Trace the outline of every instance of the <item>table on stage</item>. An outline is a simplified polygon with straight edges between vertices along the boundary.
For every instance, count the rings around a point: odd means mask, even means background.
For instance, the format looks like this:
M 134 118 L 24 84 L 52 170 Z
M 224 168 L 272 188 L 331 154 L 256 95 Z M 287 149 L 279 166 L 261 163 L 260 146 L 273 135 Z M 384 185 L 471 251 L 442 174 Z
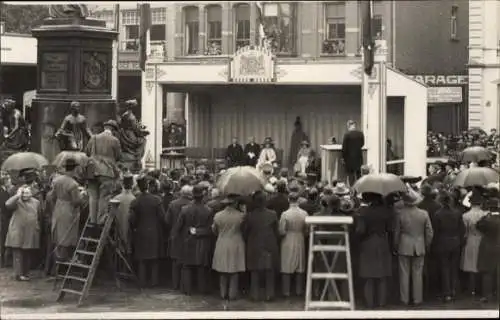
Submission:
M 330 185 L 333 180 L 346 180 L 346 175 L 344 167 L 341 162 L 342 152 L 342 144 L 331 144 L 329 145 L 321 145 L 321 181 L 327 181 Z M 363 163 L 366 164 L 366 155 L 367 149 L 363 146 Z

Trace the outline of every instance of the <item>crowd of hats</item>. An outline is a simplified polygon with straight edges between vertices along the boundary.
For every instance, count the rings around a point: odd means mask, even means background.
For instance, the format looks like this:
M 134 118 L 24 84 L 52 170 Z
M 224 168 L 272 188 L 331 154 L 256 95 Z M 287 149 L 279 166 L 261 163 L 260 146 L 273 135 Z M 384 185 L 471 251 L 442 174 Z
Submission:
M 437 133 L 429 131 L 427 135 L 427 153 L 428 157 L 439 157 L 446 156 L 454 158 L 456 157 L 458 153 L 468 147 L 475 146 L 482 146 L 484 147 L 498 150 L 500 143 L 500 137 L 496 130 L 497 129 L 491 129 L 489 133 L 479 129 L 473 129 L 468 131 L 463 131 L 462 133 L 454 135 L 450 134 L 446 135 L 442 133 Z

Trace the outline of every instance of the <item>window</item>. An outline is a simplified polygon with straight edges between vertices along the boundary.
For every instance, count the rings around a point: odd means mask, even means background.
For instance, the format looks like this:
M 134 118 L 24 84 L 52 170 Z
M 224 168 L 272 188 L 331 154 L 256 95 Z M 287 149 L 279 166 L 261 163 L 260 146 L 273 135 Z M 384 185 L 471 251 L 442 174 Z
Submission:
M 122 19 L 123 25 L 138 25 L 139 23 L 138 14 L 136 10 L 128 10 L 122 12 Z
M 383 31 L 382 16 L 380 15 L 374 15 L 373 18 L 372 27 L 373 25 L 373 32 L 375 35 L 377 40 L 378 39 L 382 39 L 383 37 Z
M 235 19 L 235 46 L 236 50 L 246 46 L 250 45 L 250 6 L 247 4 L 239 4 L 234 7 Z
M 161 25 L 166 23 L 166 9 L 164 8 L 155 8 L 151 10 L 152 25 Z
M 199 48 L 199 11 L 197 7 L 188 7 L 184 9 L 184 15 L 185 27 L 184 31 L 185 35 L 184 34 L 185 48 L 185 54 L 190 55 L 194 55 L 198 54 Z
M 345 55 L 345 2 L 336 2 L 332 3 L 325 4 L 325 38 L 323 42 L 322 49 L 322 53 L 328 55 Z
M 453 5 L 451 9 L 451 39 L 454 40 L 458 40 L 457 33 L 457 20 L 458 10 L 458 6 L 454 5 Z
M 263 3 L 263 9 L 262 16 L 264 31 L 268 45 L 269 45 L 274 53 L 279 54 L 285 54 L 290 55 L 295 54 L 296 24 L 295 17 L 296 19 L 296 3 L 283 3 Z M 257 21 L 257 25 L 259 25 L 261 21 Z M 259 36 L 257 32 L 257 37 Z
M 207 48 L 205 54 L 208 55 L 218 55 L 222 54 L 222 10 L 221 6 L 217 5 L 212 5 L 207 7 L 206 11 L 207 15 Z
M 139 26 L 137 25 L 126 25 L 125 28 L 125 34 L 126 38 L 124 48 L 124 50 L 129 51 L 137 51 L 139 48 Z
M 150 41 L 162 41 L 166 40 L 166 28 L 165 24 L 161 24 L 163 25 L 152 25 L 150 31 Z

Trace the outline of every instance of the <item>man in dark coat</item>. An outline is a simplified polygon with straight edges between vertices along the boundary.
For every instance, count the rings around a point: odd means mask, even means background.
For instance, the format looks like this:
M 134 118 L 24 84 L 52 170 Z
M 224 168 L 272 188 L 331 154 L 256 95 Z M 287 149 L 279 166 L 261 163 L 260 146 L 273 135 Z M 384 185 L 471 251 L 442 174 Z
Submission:
M 245 163 L 245 155 L 243 149 L 243 148 L 238 142 L 238 140 L 235 136 L 232 141 L 232 144 L 227 147 L 226 154 L 227 165 L 228 167 L 229 168 L 242 165 Z
M 253 195 L 254 209 L 245 216 L 241 228 L 246 244 L 246 268 L 251 272 L 250 288 L 252 300 L 259 300 L 260 282 L 263 276 L 265 280 L 265 299 L 268 301 L 273 299 L 275 294 L 275 274 L 279 267 L 280 256 L 279 253 L 279 236 L 277 216 L 275 212 L 265 208 L 265 197 L 264 193 L 260 191 Z
M 286 183 L 282 181 L 278 181 L 276 184 L 276 193 L 271 196 L 267 203 L 267 208 L 275 212 L 276 212 L 278 221 L 280 220 L 281 214 L 285 211 L 289 209 L 289 202 L 287 192 L 287 187 Z
M 347 124 L 348 132 L 344 135 L 343 139 L 342 148 L 342 158 L 350 186 L 354 185 L 355 181 L 361 176 L 360 169 L 363 164 L 363 154 L 362 149 L 365 143 L 365 139 L 363 133 L 356 128 L 356 122 L 350 119 Z
M 140 177 L 137 182 L 140 192 L 137 198 L 133 200 L 130 206 L 130 224 L 132 231 L 133 257 L 138 261 L 138 270 L 140 285 L 143 287 L 147 285 L 147 275 L 150 274 L 150 285 L 154 286 L 158 284 L 159 272 L 159 265 L 158 260 L 160 256 L 162 243 L 161 233 L 162 231 L 162 223 L 165 215 L 163 210 L 162 199 L 148 192 L 148 180 L 144 177 Z
M 165 218 L 169 235 L 168 248 L 168 255 L 171 260 L 172 280 L 172 286 L 174 290 L 178 290 L 180 283 L 182 265 L 181 263 L 182 253 L 182 240 L 177 235 L 173 233 L 173 229 L 177 221 L 182 208 L 191 202 L 192 186 L 186 185 L 181 188 L 179 198 L 171 202 L 166 213 L 166 217 Z
M 437 292 L 438 287 L 436 286 L 439 284 L 438 259 L 435 252 L 433 243 L 430 249 L 426 254 L 424 262 L 424 286 L 426 295 L 432 294 Z M 441 205 L 436 201 L 436 195 L 433 191 L 432 187 L 429 184 L 425 183 L 421 187 L 421 193 L 423 197 L 422 201 L 418 204 L 417 208 L 424 210 L 428 213 L 432 225 L 434 226 L 434 221 L 436 213 L 441 209 Z
M 183 207 L 173 231 L 174 235 L 182 240 L 181 264 L 182 262 L 181 291 L 189 296 L 192 292 L 192 281 L 195 274 L 197 283 L 198 293 L 205 294 L 210 287 L 208 283 L 210 279 L 210 274 L 213 251 L 214 237 L 211 228 L 213 220 L 213 213 L 203 202 L 205 194 L 203 186 L 197 185 L 192 189 L 193 202 Z
M 6 267 L 8 261 L 6 256 L 6 252 L 5 243 L 6 238 L 12 211 L 7 209 L 4 203 L 10 198 L 11 194 L 9 192 L 11 187 L 10 176 L 2 176 L 0 183 L 0 267 L 2 268 Z
M 307 212 L 310 216 L 314 214 L 320 210 L 319 195 L 318 189 L 316 188 L 312 188 L 308 191 L 307 196 L 307 200 L 306 202 L 299 205 L 299 207 Z
M 246 161 L 246 165 L 247 165 L 255 167 L 260 153 L 260 149 L 261 149 L 260 145 L 255 143 L 255 137 L 251 137 L 248 144 L 245 145 L 244 152 L 245 157 Z

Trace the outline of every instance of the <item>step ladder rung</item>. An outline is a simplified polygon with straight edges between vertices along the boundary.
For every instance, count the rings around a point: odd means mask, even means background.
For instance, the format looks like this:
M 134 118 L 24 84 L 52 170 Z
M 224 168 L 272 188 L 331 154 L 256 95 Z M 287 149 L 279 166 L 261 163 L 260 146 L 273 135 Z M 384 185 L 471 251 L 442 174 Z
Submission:
M 78 249 L 77 248 L 76 252 L 82 254 L 90 256 L 95 256 L 96 253 L 94 252 L 84 250 Z
M 57 264 L 68 266 L 81 268 L 84 269 L 90 269 L 91 267 L 90 265 L 80 264 L 81 263 L 65 262 L 57 262 Z
M 83 292 L 70 289 L 64 288 L 62 288 L 61 291 L 66 293 L 70 293 L 76 295 L 80 295 L 80 297 L 83 293 Z
M 310 301 L 308 304 L 308 308 L 313 309 L 351 309 L 351 303 L 346 301 Z
M 346 246 L 338 245 L 314 245 L 312 249 L 313 251 L 317 252 L 321 251 L 328 252 L 345 252 L 347 251 Z
M 343 231 L 314 231 L 314 235 L 317 236 L 329 236 L 333 235 L 340 236 L 344 236 L 345 234 L 345 232 Z
M 84 278 L 82 278 L 74 276 L 68 275 L 63 276 L 67 279 L 75 280 L 77 281 L 84 282 L 88 281 Z
M 348 274 L 344 273 L 312 273 L 311 276 L 312 279 L 330 279 L 347 280 L 348 278 Z
M 96 239 L 87 237 L 83 237 L 80 239 L 88 242 L 99 243 L 99 239 Z

